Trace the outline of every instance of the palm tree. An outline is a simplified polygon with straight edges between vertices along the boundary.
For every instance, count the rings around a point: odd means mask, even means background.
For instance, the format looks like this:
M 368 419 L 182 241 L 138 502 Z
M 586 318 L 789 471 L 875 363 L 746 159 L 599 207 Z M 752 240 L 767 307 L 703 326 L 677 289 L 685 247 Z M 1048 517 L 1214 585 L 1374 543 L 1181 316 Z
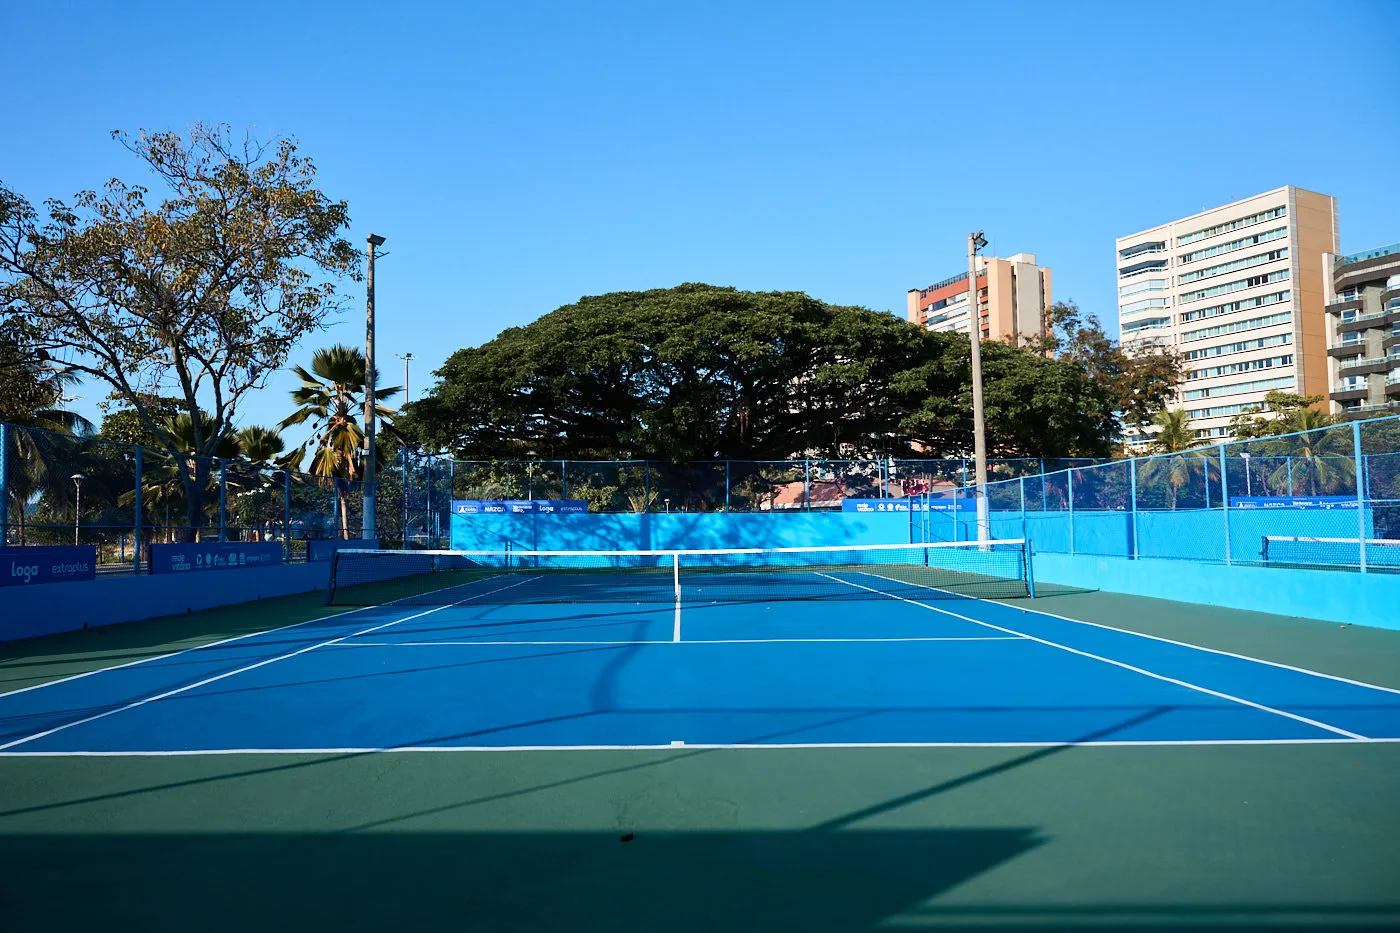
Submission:
M 1149 482 L 1158 477 L 1164 478 L 1169 490 L 1170 509 L 1176 510 L 1179 490 L 1189 482 L 1191 461 L 1197 458 L 1188 455 L 1187 452 L 1203 443 L 1190 428 L 1190 419 L 1186 410 L 1160 410 L 1152 420 L 1162 429 L 1154 436 L 1151 447 L 1162 455 L 1153 457 L 1146 461 L 1143 479 Z
M 62 407 L 65 390 L 81 382 L 76 375 L 55 365 L 44 356 L 25 355 L 18 361 L 21 373 L 7 375 L 7 381 L 28 381 L 37 396 L 38 406 L 30 410 L 10 413 L 13 427 L 8 431 L 8 457 L 12 463 L 7 480 L 8 511 L 17 527 L 19 544 L 26 544 L 26 509 L 44 493 L 54 493 L 65 502 L 68 492 L 67 476 L 73 471 L 60 469 L 61 464 L 72 460 L 73 453 L 60 438 L 92 434 L 96 427 L 87 419 Z M 0 546 L 5 543 L 7 529 L 0 527 Z
M 342 345 L 319 349 L 313 354 L 310 372 L 298 365 L 292 369 L 301 378 L 302 386 L 291 393 L 298 408 L 280 423 L 281 429 L 310 422 L 313 434 L 294 454 L 297 463 L 307 450 L 313 450 L 310 472 L 315 475 L 332 478 L 342 537 L 350 537 L 348 509 L 349 483 L 363 477 L 362 452 L 365 435 L 358 419 L 363 412 L 366 379 L 364 355 L 360 350 Z M 378 377 L 375 373 L 376 414 L 385 421 L 385 435 L 396 437 L 391 424 L 396 411 L 378 403 L 400 392 L 400 387 L 377 388 Z
M 1329 414 L 1305 408 L 1288 419 L 1299 433 L 1277 438 L 1270 442 L 1271 446 L 1282 449 L 1285 462 L 1273 471 L 1269 481 L 1274 487 L 1289 486 L 1288 495 L 1322 495 L 1332 493 L 1354 480 L 1356 472 L 1350 431 L 1335 428 L 1336 422 Z

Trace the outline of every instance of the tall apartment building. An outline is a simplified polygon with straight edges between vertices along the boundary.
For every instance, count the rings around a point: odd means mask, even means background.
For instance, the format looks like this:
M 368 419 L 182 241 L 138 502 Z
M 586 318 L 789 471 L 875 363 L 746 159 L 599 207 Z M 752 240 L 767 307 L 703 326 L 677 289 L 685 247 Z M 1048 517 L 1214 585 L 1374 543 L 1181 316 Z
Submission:
M 1019 253 L 1005 259 L 980 257 L 976 283 L 981 331 L 984 339 L 1000 339 L 1019 344 L 1043 332 L 1045 309 L 1052 303 L 1051 268 L 1037 266 L 1035 254 Z M 964 272 L 923 289 L 911 289 L 907 294 L 907 314 L 910 321 L 934 331 L 956 331 L 965 333 L 970 331 L 968 273 Z
M 1358 417 L 1376 417 L 1400 412 L 1400 243 L 1386 247 L 1344 256 L 1328 254 L 1323 261 L 1329 287 L 1326 307 L 1329 339 L 1330 397 L 1333 412 Z
M 1340 252 L 1336 199 L 1292 186 L 1287 186 L 1116 239 L 1121 339 L 1125 347 L 1171 346 L 1183 357 L 1185 374 L 1173 408 L 1185 408 L 1198 435 L 1214 439 L 1229 437 L 1232 416 L 1261 408 L 1269 390 L 1322 395 L 1329 390 L 1323 254 Z M 1143 443 L 1151 438 L 1130 436 L 1129 443 Z

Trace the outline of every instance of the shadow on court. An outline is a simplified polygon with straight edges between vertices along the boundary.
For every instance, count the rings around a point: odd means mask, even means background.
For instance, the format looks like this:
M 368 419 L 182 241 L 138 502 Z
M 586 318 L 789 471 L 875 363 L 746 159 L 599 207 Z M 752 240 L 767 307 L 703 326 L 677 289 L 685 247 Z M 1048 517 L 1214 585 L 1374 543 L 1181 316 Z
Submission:
M 865 930 L 1039 844 L 1029 828 L 812 833 L 792 832 L 640 832 L 628 843 L 617 833 L 391 833 L 348 836 L 185 835 L 0 838 L 0 904 L 6 904 L 7 930 L 123 928 L 148 930 L 359 929 L 592 930 Z

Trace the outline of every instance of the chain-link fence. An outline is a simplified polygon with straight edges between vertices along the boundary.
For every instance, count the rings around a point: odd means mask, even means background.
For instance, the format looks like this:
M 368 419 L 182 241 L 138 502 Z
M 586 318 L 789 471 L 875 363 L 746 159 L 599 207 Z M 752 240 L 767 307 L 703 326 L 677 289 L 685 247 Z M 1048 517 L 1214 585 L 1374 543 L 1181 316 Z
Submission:
M 1130 558 L 1160 558 L 1278 566 L 1400 571 L 1400 417 L 1320 427 L 1307 431 L 1079 467 L 991 483 L 986 488 L 989 532 L 993 538 L 1029 537 L 1038 551 Z M 945 528 L 925 522 L 932 539 L 977 536 L 976 508 Z

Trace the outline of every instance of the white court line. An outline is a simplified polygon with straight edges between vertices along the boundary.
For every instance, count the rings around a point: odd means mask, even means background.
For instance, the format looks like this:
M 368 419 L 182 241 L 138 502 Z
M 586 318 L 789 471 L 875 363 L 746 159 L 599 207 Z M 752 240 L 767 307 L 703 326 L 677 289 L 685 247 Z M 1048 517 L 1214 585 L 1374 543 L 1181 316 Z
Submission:
M 976 619 L 829 575 L 821 574 L 831 579 L 853 587 L 882 595 L 996 630 L 1018 635 L 1054 648 L 1102 662 L 1159 680 L 1297 721 L 1359 741 L 1372 741 L 1368 737 L 1322 722 L 1175 678 L 1160 674 L 1116 660 L 1084 651 L 981 620 Z M 882 575 L 859 571 L 864 574 L 895 583 L 903 582 Z
M 413 597 L 402 597 L 385 603 L 359 607 L 335 614 L 323 616 L 265 630 L 261 630 L 189 647 L 165 654 L 152 656 L 80 673 L 0 693 L 0 699 L 26 692 L 62 684 L 98 674 L 171 658 L 186 653 L 220 646 L 248 638 L 271 634 L 314 623 L 336 619 L 372 609 L 384 608 Z M 482 580 L 471 581 L 443 588 L 446 590 L 488 581 L 498 577 L 489 577 Z
M 910 583 L 867 571 L 854 571 L 870 576 L 910 586 L 928 589 L 961 599 L 998 604 L 1014 609 L 1080 625 L 1084 625 L 1182 647 L 1269 666 L 1361 687 L 1400 695 L 1400 689 L 1366 682 L 1305 668 L 1228 651 L 1175 640 L 1161 636 L 1124 629 L 1109 625 L 1060 615 L 1040 609 L 1015 606 L 994 599 L 966 596 L 926 584 Z
M 530 577 L 508 586 L 471 596 L 450 604 L 441 605 L 412 615 L 382 623 L 356 632 L 318 643 L 204 679 L 198 682 L 134 701 L 116 709 L 110 710 L 67 723 L 0 745 L 1 751 L 42 738 L 70 728 L 99 720 L 233 676 L 249 671 L 320 648 L 336 644 L 342 641 L 435 613 L 444 609 L 454 607 L 480 597 L 494 594 L 532 581 L 538 577 Z
M 550 646 L 573 645 L 616 646 L 673 644 L 677 641 L 673 640 L 479 640 L 406 641 L 402 642 L 363 641 L 347 642 L 336 646 L 344 648 L 392 647 L 487 646 Z M 751 639 L 691 639 L 680 643 L 689 645 L 716 644 L 819 643 L 893 643 L 916 642 L 972 642 L 1030 640 L 1022 636 L 895 637 L 887 638 L 769 638 Z
M 672 642 L 677 643 L 681 642 L 681 600 L 678 598 L 675 606 Z
M 188 750 L 93 751 L 0 751 L 0 758 L 184 757 L 230 755 L 355 755 L 393 753 L 489 752 L 693 751 L 702 750 L 881 749 L 1000 748 L 1047 748 L 1244 746 L 1335 745 L 1354 746 L 1358 741 L 1344 738 L 1296 738 L 1288 739 L 1142 740 L 1122 740 L 990 742 L 786 743 L 687 743 L 683 745 L 601 745 L 425 746 L 287 748 L 243 748 Z M 1397 744 L 1400 738 L 1365 739 L 1365 744 Z

